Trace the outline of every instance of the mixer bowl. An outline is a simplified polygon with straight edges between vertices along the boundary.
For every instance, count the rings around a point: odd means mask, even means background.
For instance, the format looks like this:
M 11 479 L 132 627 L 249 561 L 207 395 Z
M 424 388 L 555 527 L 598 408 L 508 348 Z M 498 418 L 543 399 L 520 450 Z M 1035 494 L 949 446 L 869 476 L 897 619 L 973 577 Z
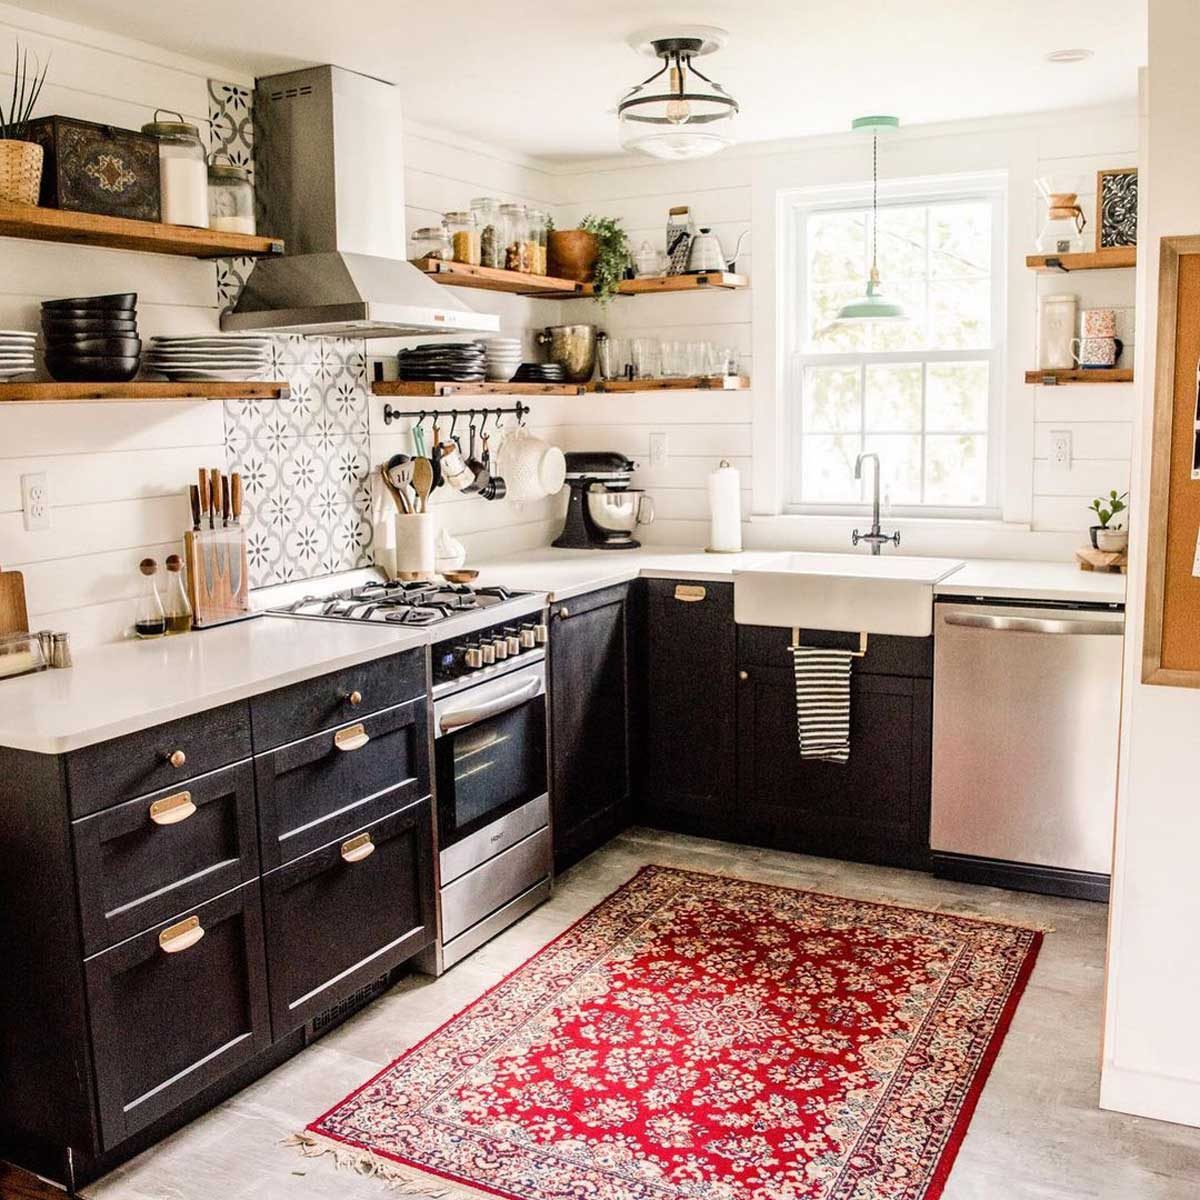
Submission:
M 586 498 L 588 515 L 597 528 L 604 532 L 621 533 L 632 533 L 638 524 L 648 524 L 653 521 L 654 513 L 652 499 L 642 489 L 630 489 L 611 491 L 601 483 L 596 483 L 587 491 Z

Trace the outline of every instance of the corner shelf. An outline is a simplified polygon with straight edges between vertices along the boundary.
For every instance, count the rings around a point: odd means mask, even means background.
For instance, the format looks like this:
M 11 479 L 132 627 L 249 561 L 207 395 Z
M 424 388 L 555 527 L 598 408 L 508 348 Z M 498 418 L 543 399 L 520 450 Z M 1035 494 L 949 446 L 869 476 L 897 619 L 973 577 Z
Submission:
M 587 388 L 581 384 L 556 384 L 529 382 L 483 382 L 378 380 L 372 384 L 372 393 L 379 396 L 432 398 L 460 395 L 466 396 L 481 395 L 522 395 L 575 396 L 583 394 Z
M 133 381 L 124 383 L 16 382 L 0 382 L 0 402 L 27 403 L 57 403 L 99 401 L 207 400 L 220 399 L 283 398 L 290 395 L 289 385 L 282 381 L 172 382 Z
M 1075 368 L 1071 369 L 1046 369 L 1025 372 L 1025 383 L 1050 386 L 1078 383 L 1132 383 L 1134 379 L 1133 369 L 1113 368 Z
M 535 275 L 444 260 L 425 258 L 414 260 L 412 264 L 440 284 L 516 294 L 532 298 L 575 299 L 594 297 L 594 286 L 553 276 Z M 619 295 L 638 295 L 689 292 L 718 289 L 735 290 L 749 287 L 747 276 L 725 272 L 707 272 L 698 274 L 655 277 L 621 281 L 618 290 Z
M 256 257 L 284 253 L 284 241 L 278 239 L 35 206 L 27 206 L 0 202 L 0 236 L 209 259 L 225 257 Z
M 708 376 L 596 381 L 588 385 L 587 390 L 596 393 L 634 393 L 667 390 L 718 390 L 722 391 L 745 390 L 750 387 L 750 379 L 745 376 Z
M 1121 269 L 1136 267 L 1137 246 L 1126 246 L 1086 252 L 1026 256 L 1026 267 L 1041 272 L 1065 272 L 1085 270 Z

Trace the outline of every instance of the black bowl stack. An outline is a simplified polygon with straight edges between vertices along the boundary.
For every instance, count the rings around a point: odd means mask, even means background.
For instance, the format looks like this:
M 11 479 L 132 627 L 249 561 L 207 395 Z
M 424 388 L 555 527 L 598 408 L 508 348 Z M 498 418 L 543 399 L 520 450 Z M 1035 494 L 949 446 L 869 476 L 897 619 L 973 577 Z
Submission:
M 136 293 L 64 299 L 44 302 L 41 313 L 45 365 L 54 380 L 66 382 L 122 382 L 130 380 L 137 374 L 141 363 L 141 342 L 137 328 Z
M 565 369 L 561 364 L 553 363 L 538 363 L 526 362 L 521 364 L 512 378 L 512 382 L 531 383 L 558 384 L 565 382 Z
M 461 343 L 425 343 L 413 349 L 400 351 L 398 358 L 400 379 L 407 381 L 438 381 L 483 382 L 485 377 L 485 349 L 477 342 Z

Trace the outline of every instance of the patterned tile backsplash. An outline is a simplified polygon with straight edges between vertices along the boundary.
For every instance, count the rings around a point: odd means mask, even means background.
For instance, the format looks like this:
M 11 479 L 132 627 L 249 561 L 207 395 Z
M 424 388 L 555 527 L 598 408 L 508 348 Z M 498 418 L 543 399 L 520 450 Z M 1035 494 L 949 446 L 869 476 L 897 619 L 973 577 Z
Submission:
M 252 587 L 318 576 L 372 564 L 372 538 L 367 363 L 362 341 L 281 336 L 271 338 L 271 377 L 289 383 L 290 398 L 275 400 L 233 400 L 225 402 L 224 421 L 229 470 L 241 473 L 245 493 L 243 519 L 247 534 L 250 581 Z M 242 87 L 209 81 L 210 150 L 221 152 L 253 170 L 252 93 Z M 254 260 L 230 259 L 217 263 L 217 299 L 222 309 L 234 303 Z

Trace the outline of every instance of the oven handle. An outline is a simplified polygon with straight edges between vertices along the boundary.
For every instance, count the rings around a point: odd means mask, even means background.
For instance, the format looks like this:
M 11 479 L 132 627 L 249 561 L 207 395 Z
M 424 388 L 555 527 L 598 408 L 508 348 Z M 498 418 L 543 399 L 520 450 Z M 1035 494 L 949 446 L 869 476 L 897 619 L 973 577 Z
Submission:
M 442 712 L 438 718 L 439 734 L 443 734 L 472 725 L 515 708 L 540 694 L 542 690 L 542 679 L 537 675 L 524 677 L 518 685 L 510 690 L 491 697 L 477 704 Z

